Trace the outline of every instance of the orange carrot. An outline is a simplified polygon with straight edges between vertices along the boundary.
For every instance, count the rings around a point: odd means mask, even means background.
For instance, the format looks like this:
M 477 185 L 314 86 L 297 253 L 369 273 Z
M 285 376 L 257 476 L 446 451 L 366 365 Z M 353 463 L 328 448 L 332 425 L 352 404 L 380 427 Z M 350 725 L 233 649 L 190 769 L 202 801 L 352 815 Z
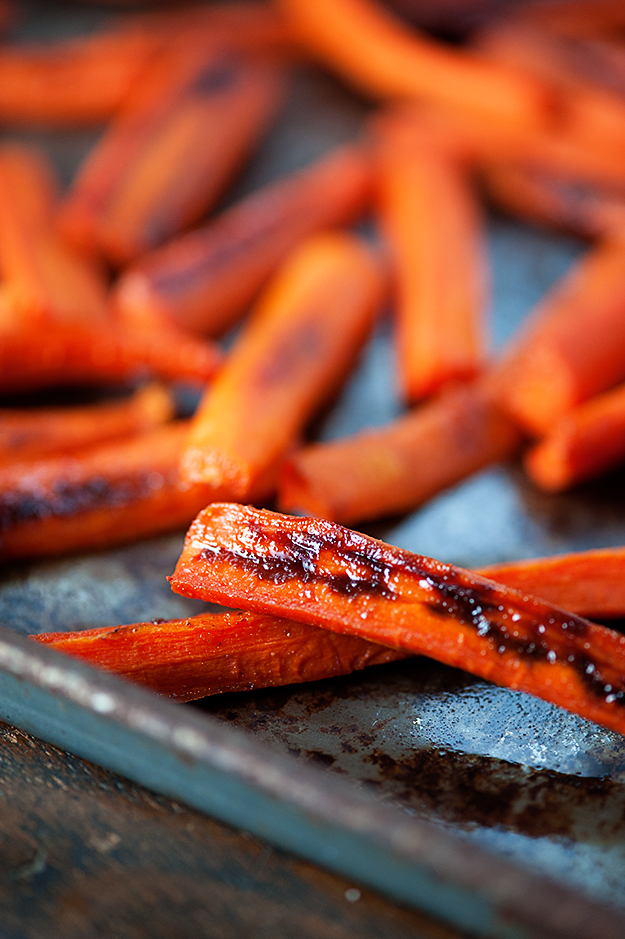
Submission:
M 246 613 L 205 613 L 188 619 L 159 623 L 141 623 L 69 633 L 44 633 L 28 637 L 69 655 L 74 656 L 182 701 L 189 701 L 217 693 L 240 691 L 328 678 L 406 657 L 400 653 L 355 637 L 342 636 L 325 630 L 272 616 Z
M 397 352 L 400 388 L 409 403 L 436 392 L 448 381 L 472 379 L 478 371 L 485 356 L 486 251 L 479 207 L 468 180 L 466 168 L 424 126 L 422 134 L 400 116 L 388 114 L 374 125 L 379 161 L 379 200 L 382 224 L 391 248 L 397 283 Z
M 56 232 L 54 222 L 56 187 L 50 167 L 39 153 L 19 145 L 3 144 L 0 148 L 0 272 L 2 276 L 4 298 L 20 321 L 36 325 L 46 320 L 67 324 L 74 322 L 103 322 L 109 317 L 104 275 L 97 267 L 65 245 Z
M 216 201 L 273 116 L 283 87 L 276 65 L 246 58 L 236 51 L 199 40 L 191 43 L 186 36 L 185 41 L 173 41 L 146 72 L 119 116 L 84 164 L 61 213 L 61 228 L 71 241 L 84 249 L 99 250 L 114 264 L 123 264 L 165 241 L 198 218 Z
M 524 462 L 529 476 L 539 487 L 548 491 L 561 491 L 603 472 L 625 459 L 625 386 L 621 386 L 589 400 L 563 417 L 547 434 L 541 441 L 526 454 Z
M 472 114 L 481 113 L 494 120 L 535 127 L 548 118 L 550 100 L 542 85 L 530 77 L 467 52 L 444 46 L 404 26 L 374 0 L 316 0 L 315 4 L 304 0 L 280 0 L 280 7 L 307 48 L 365 92 L 384 97 L 422 98 Z
M 492 565 L 481 569 L 478 573 L 521 592 L 534 594 L 556 605 L 582 615 L 599 618 L 623 617 L 625 613 L 625 547 L 614 547 Z
M 140 389 L 129 398 L 81 406 L 34 409 L 5 408 L 0 410 L 0 462 L 31 459 L 53 454 L 58 455 L 116 438 L 126 437 L 170 420 L 173 415 L 173 402 L 170 394 L 162 385 L 150 384 Z
M 51 385 L 102 384 L 126 382 L 152 374 L 166 381 L 180 380 L 203 384 L 212 378 L 220 362 L 220 353 L 215 345 L 175 332 L 122 329 L 114 323 L 40 326 L 35 332 L 31 326 L 18 328 L 6 325 L 7 316 L 0 312 L 0 390 L 4 392 L 41 388 Z
M 114 293 L 114 303 L 123 321 L 149 323 L 170 322 L 190 330 L 216 335 L 224 331 L 242 314 L 279 263 L 300 240 L 322 228 L 350 221 L 362 209 L 371 191 L 372 162 L 365 148 L 353 145 L 340 148 L 305 169 L 268 186 L 243 200 L 203 227 L 182 236 L 143 258 L 123 274 Z
M 542 435 L 551 430 L 556 422 L 581 403 L 625 378 L 625 248 L 623 244 L 606 242 L 589 251 L 535 309 L 526 325 L 512 342 L 497 369 L 496 380 L 501 403 L 530 434 Z
M 478 384 L 465 388 L 451 389 L 439 398 L 384 426 L 363 431 L 351 437 L 307 446 L 291 455 L 282 469 L 279 487 L 279 504 L 281 509 L 351 523 L 406 511 L 492 462 L 508 458 L 519 446 L 519 436 L 512 424 L 495 406 L 488 391 Z
M 181 465 L 181 478 L 194 483 L 205 483 L 213 498 L 228 493 L 230 497 L 246 499 L 261 480 L 273 471 L 315 410 L 342 379 L 369 332 L 373 318 L 383 298 L 384 278 L 378 261 L 359 240 L 348 234 L 317 235 L 302 245 L 289 260 L 266 291 L 215 382 L 197 411 Z
M 232 504 L 215 504 L 202 511 L 191 526 L 171 583 L 176 592 L 249 610 L 283 616 L 415 654 L 423 654 L 511 688 L 529 692 L 621 733 L 625 733 L 625 636 L 469 572 L 389 545 L 326 521 L 285 516 Z
M 188 430 L 187 421 L 157 427 L 128 438 L 77 451 L 70 455 L 0 466 L 0 558 L 40 556 L 100 548 L 185 527 L 207 500 L 204 487 L 183 485 L 179 481 L 177 465 Z
M 611 34 L 618 34 L 619 29 L 625 26 L 625 10 L 620 0 L 550 0 L 550 3 L 535 3 L 525 5 L 522 14 L 523 21 L 550 29 L 559 34 L 572 37 Z

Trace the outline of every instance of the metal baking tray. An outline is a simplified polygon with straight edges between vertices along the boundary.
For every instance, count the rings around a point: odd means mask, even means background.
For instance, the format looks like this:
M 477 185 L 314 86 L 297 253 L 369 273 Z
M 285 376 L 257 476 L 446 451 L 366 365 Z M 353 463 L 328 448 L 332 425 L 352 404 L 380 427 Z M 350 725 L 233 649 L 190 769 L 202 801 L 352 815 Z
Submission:
M 507 691 L 421 657 L 345 677 L 306 685 L 213 697 L 194 705 L 178 705 L 25 640 L 25 634 L 188 615 L 205 607 L 172 594 L 166 582 L 183 543 L 181 533 L 104 552 L 5 567 L 0 578 L 0 718 L 55 744 L 443 919 L 469 934 L 510 939 L 621 939 L 625 934 L 625 738 L 522 693 Z M 625 542 L 624 470 L 558 497 L 536 492 L 516 464 L 490 468 L 437 497 L 410 516 L 369 525 L 367 531 L 394 544 L 468 567 L 535 555 Z M 230 198 L 302 164 L 356 133 L 367 106 L 319 70 L 300 68 L 283 114 Z M 584 246 L 494 215 L 488 220 L 493 269 L 493 344 L 500 345 Z M 383 321 L 338 401 L 317 425 L 316 435 L 329 439 L 398 414 L 389 324 Z M 93 28 L 104 14 L 70 4 L 30 2 L 23 34 L 44 36 Z M 24 133 L 8 135 L 43 143 L 66 180 L 98 133 Z

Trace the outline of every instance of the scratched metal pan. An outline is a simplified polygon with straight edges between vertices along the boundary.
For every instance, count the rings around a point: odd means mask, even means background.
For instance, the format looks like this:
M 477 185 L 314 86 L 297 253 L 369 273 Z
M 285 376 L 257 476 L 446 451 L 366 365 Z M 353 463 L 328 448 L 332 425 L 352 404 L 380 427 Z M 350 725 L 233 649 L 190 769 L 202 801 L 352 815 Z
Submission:
M 203 606 L 172 595 L 164 578 L 172 570 L 183 542 L 181 533 L 109 551 L 4 568 L 0 581 L 0 671 L 0 718 L 76 753 L 429 912 L 474 936 L 616 939 L 625 935 L 625 739 L 529 696 L 502 689 L 422 658 L 310 685 L 219 696 L 194 705 L 176 705 L 23 640 L 26 634 L 187 615 Z M 545 496 L 531 487 L 516 464 L 489 469 L 439 496 L 410 516 L 369 526 L 369 532 L 404 547 L 469 567 L 521 557 L 625 542 L 623 470 L 564 496 Z M 301 70 L 283 115 L 239 185 L 240 194 L 297 166 L 356 133 L 366 107 L 321 72 Z M 583 248 L 579 243 L 492 216 L 489 229 L 493 268 L 493 344 L 500 345 Z M 386 420 L 398 413 L 388 326 L 381 325 L 339 400 L 316 429 L 326 439 Z M 69 4 L 28 3 L 24 34 L 48 35 L 93 28 L 103 14 Z M 18 135 L 44 144 L 66 180 L 98 133 Z

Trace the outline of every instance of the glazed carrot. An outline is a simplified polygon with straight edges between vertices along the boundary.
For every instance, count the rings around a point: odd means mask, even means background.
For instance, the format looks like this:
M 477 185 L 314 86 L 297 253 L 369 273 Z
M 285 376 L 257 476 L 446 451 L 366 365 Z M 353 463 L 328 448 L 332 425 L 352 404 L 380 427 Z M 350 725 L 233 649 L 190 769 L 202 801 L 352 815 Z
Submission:
M 219 693 L 277 686 L 329 678 L 406 657 L 402 653 L 350 636 L 340 636 L 327 630 L 268 615 L 244 613 L 205 613 L 188 619 L 157 623 L 143 623 L 66 633 L 44 633 L 28 637 L 64 653 L 81 659 L 182 701 L 188 701 Z
M 41 326 L 34 332 L 31 326 L 15 328 L 6 325 L 7 317 L 0 311 L 0 390 L 6 392 L 42 388 L 51 385 L 93 385 L 125 382 L 152 375 L 167 381 L 176 380 L 205 383 L 212 378 L 220 362 L 220 353 L 215 345 L 174 331 L 155 331 L 122 329 L 114 323 Z
M 625 26 L 625 10 L 620 0 L 550 0 L 550 3 L 535 3 L 526 5 L 522 12 L 522 20 L 551 29 L 559 34 L 567 36 L 588 36 L 618 33 L 619 28 Z
M 531 448 L 524 458 L 525 467 L 530 477 L 539 487 L 548 491 L 562 491 L 584 480 L 597 476 L 625 459 L 625 386 L 621 385 L 615 389 L 592 398 L 563 417 L 535 447 Z
M 534 594 L 556 605 L 582 615 L 597 618 L 623 617 L 625 613 L 625 547 L 614 547 L 493 565 L 481 569 L 478 573 L 521 592 Z
M 351 221 L 363 208 L 371 192 L 373 171 L 371 158 L 363 147 L 352 145 L 339 148 L 305 169 L 269 185 L 238 203 L 204 226 L 180 237 L 143 258 L 123 273 L 115 291 L 113 301 L 123 321 L 149 323 L 170 322 L 190 330 L 216 335 L 224 331 L 242 314 L 279 263 L 298 242 L 322 228 Z
M 180 485 L 177 466 L 188 426 L 184 421 L 151 429 L 129 438 L 78 451 L 70 455 L 0 466 L 0 557 L 10 558 L 52 555 L 81 550 L 92 550 L 185 527 L 207 500 L 203 487 Z
M 34 409 L 6 408 L 0 409 L 0 462 L 31 459 L 53 454 L 58 455 L 113 439 L 125 437 L 163 423 L 171 419 L 173 415 L 173 403 L 170 393 L 161 385 L 151 384 L 143 387 L 128 398 L 80 406 Z
M 276 64 L 247 58 L 235 50 L 200 40 L 191 43 L 188 38 L 172 42 L 145 73 L 121 113 L 82 167 L 61 213 L 60 226 L 68 238 L 81 248 L 101 251 L 113 264 L 123 264 L 160 244 L 203 215 L 211 207 L 254 146 L 276 110 L 283 85 Z
M 171 583 L 176 593 L 224 603 L 241 609 L 283 616 L 341 633 L 355 635 L 401 651 L 426 655 L 507 687 L 532 693 L 621 733 L 625 732 L 625 636 L 467 571 L 392 546 L 326 521 L 291 517 L 233 504 L 215 504 L 202 511 L 190 528 Z
M 488 464 L 505 459 L 512 455 L 519 445 L 519 436 L 511 421 L 498 410 L 487 390 L 479 385 L 449 389 L 440 397 L 384 426 L 369 429 L 347 438 L 309 445 L 289 456 L 282 469 L 279 484 L 279 504 L 281 509 L 349 523 L 381 517 L 409 510 Z
M 251 489 L 274 470 L 316 409 L 324 402 L 344 376 L 368 334 L 383 297 L 385 279 L 379 262 L 359 239 L 347 234 L 332 233 L 314 236 L 298 248 L 268 287 L 211 389 L 207 393 L 196 414 L 181 465 L 182 478 L 192 483 L 204 482 L 212 497 L 249 498 Z
M 5 144 L 0 147 L 0 272 L 3 282 L 3 294 L 19 321 L 36 325 L 47 320 L 67 324 L 74 322 L 103 322 L 108 318 L 107 287 L 102 271 L 62 242 L 55 229 L 54 213 L 57 196 L 56 186 L 50 167 L 40 153 L 20 145 Z
M 530 434 L 543 435 L 571 410 L 594 395 L 614 385 L 625 377 L 625 248 L 621 242 L 606 242 L 589 251 L 550 292 L 534 311 L 526 325 L 513 340 L 497 369 L 496 382 L 501 403 Z
M 542 85 L 530 77 L 467 52 L 448 47 L 404 26 L 374 0 L 316 0 L 315 4 L 304 0 L 280 0 L 280 7 L 287 16 L 298 36 L 308 49 L 365 92 L 381 97 L 422 98 L 472 114 L 481 113 L 494 120 L 529 127 L 540 126 L 548 117 L 550 99 Z
M 505 161 L 493 162 L 482 164 L 481 171 L 489 194 L 499 206 L 505 210 L 530 221 L 568 231 L 589 238 L 603 237 L 612 234 L 616 235 L 625 230 L 625 188 L 610 188 L 594 185 L 587 181 L 553 173 L 538 165 L 526 165 Z
M 437 391 L 449 381 L 470 379 L 477 374 L 485 357 L 486 249 L 480 210 L 468 178 L 467 168 L 424 127 L 421 135 L 399 115 L 387 114 L 373 124 L 379 163 L 379 208 L 382 226 L 390 246 L 396 281 L 397 299 L 397 354 L 400 388 L 406 401 L 414 402 Z

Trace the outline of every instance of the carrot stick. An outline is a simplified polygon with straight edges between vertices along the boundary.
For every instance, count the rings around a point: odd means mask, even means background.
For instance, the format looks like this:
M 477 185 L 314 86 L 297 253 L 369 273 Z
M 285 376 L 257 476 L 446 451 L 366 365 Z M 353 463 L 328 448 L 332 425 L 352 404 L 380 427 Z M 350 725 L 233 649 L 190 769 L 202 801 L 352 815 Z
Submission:
M 31 326 L 18 328 L 6 325 L 6 316 L 0 312 L 0 391 L 7 392 L 41 388 L 51 385 L 95 385 L 132 381 L 150 374 L 166 381 L 175 380 L 204 383 L 212 378 L 220 362 L 220 353 L 215 345 L 171 330 L 151 333 L 146 330 L 122 329 L 114 323 L 58 325 L 41 326 L 34 332 Z
M 625 378 L 625 249 L 623 244 L 606 242 L 591 250 L 548 294 L 510 345 L 497 369 L 495 381 L 502 405 L 530 434 L 543 435 L 553 428 L 555 423 L 581 403 Z
M 556 605 L 581 615 L 599 618 L 621 617 L 625 616 L 625 547 L 614 547 L 493 565 L 480 569 L 478 573 L 521 592 L 534 594 Z
M 468 179 L 466 168 L 424 128 L 420 135 L 401 116 L 388 114 L 374 124 L 379 164 L 379 203 L 382 225 L 391 248 L 397 285 L 397 352 L 400 388 L 405 399 L 412 402 L 436 392 L 447 382 L 470 379 L 477 374 L 485 356 L 486 251 L 480 211 Z
M 555 492 L 564 490 L 582 481 L 596 476 L 622 461 L 625 457 L 625 385 L 592 398 L 563 417 L 543 439 L 524 456 L 525 467 L 531 479 L 542 489 Z
M 103 322 L 109 317 L 104 275 L 94 264 L 66 246 L 55 231 L 54 214 L 57 192 L 50 166 L 38 152 L 19 145 L 3 144 L 0 148 L 0 272 L 2 276 L 4 296 L 21 322 L 37 325 L 46 320 L 69 324 L 73 322 Z
M 493 404 L 492 397 L 480 384 L 448 390 L 440 397 L 382 427 L 368 429 L 348 438 L 309 445 L 289 456 L 281 471 L 278 496 L 280 509 L 349 523 L 381 517 L 409 510 L 488 464 L 510 457 L 519 445 L 519 436 L 511 421 Z
M 530 77 L 467 52 L 450 48 L 404 26 L 374 0 L 316 0 L 315 4 L 304 0 L 281 0 L 280 7 L 307 48 L 366 93 L 384 97 L 422 98 L 469 113 L 480 113 L 494 120 L 530 127 L 538 126 L 549 117 L 549 97 L 542 85 Z
M 69 655 L 74 656 L 182 701 L 188 701 L 214 694 L 298 683 L 332 677 L 402 658 L 403 654 L 355 637 L 341 636 L 323 629 L 272 616 L 246 613 L 205 613 L 188 619 L 159 623 L 141 623 L 69 633 L 44 633 L 28 637 Z
M 0 466 L 0 558 L 34 557 L 101 548 L 185 527 L 207 500 L 203 487 L 182 485 L 179 480 L 177 466 L 184 440 L 188 432 L 188 422 L 177 422 L 146 431 L 127 439 L 111 442 L 63 456 Z
M 29 409 L 9 408 L 0 409 L 0 462 L 21 461 L 49 455 L 58 455 L 113 439 L 125 437 L 163 423 L 171 419 L 173 415 L 173 402 L 170 394 L 162 385 L 150 384 L 140 389 L 127 399 L 103 402 L 90 405 L 56 408 Z
M 287 262 L 266 291 L 223 368 L 197 411 L 181 465 L 181 478 L 194 483 L 204 482 L 213 497 L 250 498 L 250 491 L 274 469 L 310 417 L 342 379 L 369 332 L 373 318 L 383 299 L 385 280 L 379 262 L 359 240 L 347 234 L 330 234 L 315 236 L 303 244 Z
M 493 161 L 482 165 L 482 177 L 485 181 L 488 192 L 497 204 L 505 210 L 530 221 L 567 231 L 589 238 L 603 237 L 617 234 L 625 229 L 625 189 L 601 187 L 580 179 L 551 172 L 538 165 L 518 164 L 508 161 Z
M 242 314 L 279 263 L 299 241 L 325 227 L 351 221 L 363 207 L 372 187 L 372 162 L 366 150 L 355 145 L 341 147 L 305 169 L 268 186 L 243 200 L 204 226 L 180 237 L 145 257 L 123 273 L 114 293 L 113 302 L 124 322 L 169 322 L 190 330 L 216 335 L 224 331 Z
M 275 112 L 283 84 L 275 64 L 245 58 L 235 50 L 201 41 L 190 42 L 173 41 L 145 74 L 121 113 L 86 161 L 61 212 L 60 222 L 63 232 L 76 245 L 86 250 L 100 250 L 113 264 L 123 264 L 174 236 L 178 231 L 202 216 L 214 203 L 255 144 Z
M 393 547 L 326 521 L 290 517 L 232 504 L 214 504 L 203 511 L 192 524 L 171 582 L 176 593 L 224 603 L 249 611 L 270 613 L 365 639 L 402 651 L 426 655 L 507 687 L 532 693 L 619 732 L 625 733 L 625 636 L 467 571 Z

